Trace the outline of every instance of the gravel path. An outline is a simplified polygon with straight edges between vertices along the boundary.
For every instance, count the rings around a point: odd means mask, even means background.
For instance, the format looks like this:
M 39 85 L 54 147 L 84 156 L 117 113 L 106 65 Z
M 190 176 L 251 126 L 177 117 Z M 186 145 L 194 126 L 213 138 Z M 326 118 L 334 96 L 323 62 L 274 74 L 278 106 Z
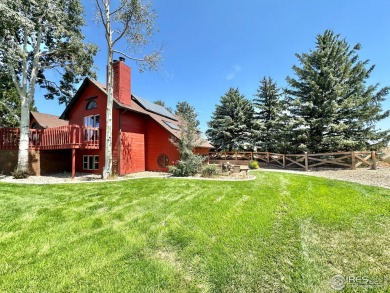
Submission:
M 377 186 L 386 188 L 390 188 L 390 168 L 378 168 L 377 170 L 373 170 L 364 168 L 360 168 L 355 170 L 349 170 L 341 169 L 329 170 L 303 171 L 299 171 L 271 169 L 263 168 L 262 171 L 279 172 L 285 172 L 310 176 L 324 177 L 327 178 L 347 181 L 359 183 L 367 185 Z
M 298 171 L 262 168 L 260 170 L 264 172 L 284 172 L 309 176 L 327 177 L 326 178 L 355 182 L 367 185 L 380 186 L 378 187 L 390 188 L 390 168 L 379 168 L 376 170 L 372 170 L 363 168 L 355 170 L 345 170 L 341 169 L 333 170 L 322 170 L 303 172 L 305 171 Z M 0 175 L 0 182 L 32 184 L 46 184 L 69 183 L 92 182 L 97 182 L 121 180 L 140 178 L 163 177 L 168 177 L 169 173 L 157 172 L 140 172 L 138 173 L 131 174 L 121 177 L 116 177 L 112 179 L 104 180 L 101 179 L 100 175 L 96 175 L 79 173 L 76 174 L 76 178 L 72 179 L 70 173 L 61 173 L 48 176 L 31 176 L 26 179 L 14 179 L 10 176 Z M 244 178 L 236 178 L 235 180 L 240 179 Z

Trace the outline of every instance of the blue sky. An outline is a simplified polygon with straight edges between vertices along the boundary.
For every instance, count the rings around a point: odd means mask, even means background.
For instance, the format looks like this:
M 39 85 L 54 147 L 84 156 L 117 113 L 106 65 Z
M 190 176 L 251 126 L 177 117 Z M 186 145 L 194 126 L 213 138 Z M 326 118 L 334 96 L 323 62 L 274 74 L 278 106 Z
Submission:
M 178 101 L 187 101 L 196 108 L 201 124 L 201 129 L 205 131 L 215 106 L 230 87 L 237 87 L 248 99 L 252 99 L 263 76 L 271 76 L 281 88 L 287 86 L 285 79 L 287 75 L 293 76 L 292 65 L 299 65 L 295 53 L 305 53 L 314 48 L 316 35 L 321 34 L 327 29 L 331 29 L 347 40 L 351 46 L 359 42 L 362 46 L 359 55 L 362 60 L 369 59 L 376 67 L 369 80 L 370 84 L 379 83 L 383 86 L 390 84 L 390 1 L 386 0 L 361 1 L 331 0 L 213 0 L 182 1 L 176 0 L 154 0 L 153 6 L 158 15 L 156 22 L 160 31 L 153 36 L 154 47 L 163 47 L 163 60 L 158 71 L 140 73 L 136 65 L 129 60 L 125 62 L 132 67 L 132 89 L 133 93 L 152 101 L 160 99 L 173 109 Z M 83 0 L 86 10 L 87 26 L 83 29 L 88 41 L 96 43 L 100 49 L 95 61 L 99 81 L 105 82 L 105 70 L 106 54 L 104 36 L 101 26 L 92 21 L 95 10 L 93 0 Z M 45 101 L 37 91 L 36 104 L 40 112 L 60 115 L 65 107 L 54 101 Z M 379 128 L 390 129 L 390 117 L 378 124 Z M 384 109 L 390 109 L 390 94 L 384 104 Z M 122 45 L 121 50 L 127 50 Z

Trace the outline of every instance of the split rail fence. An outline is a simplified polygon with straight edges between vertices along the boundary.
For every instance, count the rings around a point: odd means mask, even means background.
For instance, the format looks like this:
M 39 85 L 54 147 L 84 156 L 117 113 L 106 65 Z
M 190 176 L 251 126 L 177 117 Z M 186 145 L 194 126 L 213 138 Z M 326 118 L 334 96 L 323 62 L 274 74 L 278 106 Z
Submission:
M 359 167 L 371 167 L 372 169 L 376 169 L 378 161 L 383 161 L 390 158 L 390 154 L 372 151 L 364 151 L 360 152 L 347 152 L 319 153 L 311 154 L 307 153 L 299 154 L 283 154 L 267 152 L 209 152 L 208 161 L 210 164 L 217 163 L 219 164 L 228 162 L 239 165 L 247 164 L 251 160 L 256 160 L 256 161 L 277 167 L 287 169 L 302 169 L 306 171 L 313 168 L 333 168 L 337 167 L 342 168 L 348 168 L 355 169 Z

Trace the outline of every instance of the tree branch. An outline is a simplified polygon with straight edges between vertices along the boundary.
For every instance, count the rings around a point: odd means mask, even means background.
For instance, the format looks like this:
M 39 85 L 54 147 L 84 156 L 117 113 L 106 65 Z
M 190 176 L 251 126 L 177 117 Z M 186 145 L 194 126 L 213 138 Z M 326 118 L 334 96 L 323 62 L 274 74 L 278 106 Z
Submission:
M 121 51 L 115 50 L 114 48 L 113 52 L 120 54 L 131 60 L 143 62 L 143 61 L 147 61 L 146 60 L 145 58 L 138 58 L 132 57 Z
M 99 0 L 97 0 L 95 1 L 98 8 L 98 9 L 100 16 L 100 17 L 105 28 L 107 28 L 106 22 L 104 17 L 103 14 L 103 10 L 100 4 Z

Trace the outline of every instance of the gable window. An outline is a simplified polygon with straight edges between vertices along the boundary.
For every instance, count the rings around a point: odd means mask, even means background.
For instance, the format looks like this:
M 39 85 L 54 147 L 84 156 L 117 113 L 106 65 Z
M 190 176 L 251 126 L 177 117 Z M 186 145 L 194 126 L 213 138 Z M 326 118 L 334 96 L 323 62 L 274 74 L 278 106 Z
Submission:
M 97 140 L 98 138 L 98 129 L 100 125 L 100 116 L 98 115 L 90 115 L 92 116 L 88 116 L 84 117 L 83 122 L 85 128 L 84 131 L 84 140 L 88 141 L 93 140 Z
M 98 170 L 99 168 L 99 156 L 95 155 L 84 155 L 83 158 L 83 170 Z
M 86 110 L 90 110 L 95 109 L 97 108 L 97 104 L 96 101 L 92 100 L 91 100 L 87 103 L 86 108 Z

